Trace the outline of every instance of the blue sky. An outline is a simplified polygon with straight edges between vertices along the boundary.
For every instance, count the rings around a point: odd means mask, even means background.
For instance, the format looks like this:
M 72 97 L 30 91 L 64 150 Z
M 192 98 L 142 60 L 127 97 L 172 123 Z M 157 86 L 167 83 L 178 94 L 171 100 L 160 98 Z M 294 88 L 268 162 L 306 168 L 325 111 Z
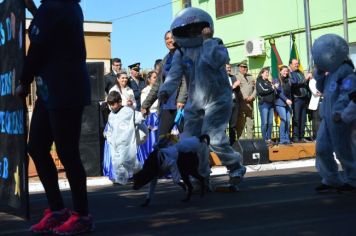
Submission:
M 159 58 L 163 58 L 168 51 L 165 46 L 163 37 L 165 32 L 169 29 L 172 18 L 172 6 L 170 3 L 177 0 L 88 0 L 82 0 L 81 4 L 84 14 L 85 20 L 94 21 L 112 21 L 113 25 L 113 31 L 111 35 L 111 47 L 112 57 L 118 57 L 122 59 L 123 65 L 125 67 L 136 62 L 141 62 L 141 68 L 148 69 L 153 68 L 154 61 Z M 36 5 L 39 5 L 40 0 L 35 0 Z M 140 14 L 132 16 L 128 16 L 136 13 Z

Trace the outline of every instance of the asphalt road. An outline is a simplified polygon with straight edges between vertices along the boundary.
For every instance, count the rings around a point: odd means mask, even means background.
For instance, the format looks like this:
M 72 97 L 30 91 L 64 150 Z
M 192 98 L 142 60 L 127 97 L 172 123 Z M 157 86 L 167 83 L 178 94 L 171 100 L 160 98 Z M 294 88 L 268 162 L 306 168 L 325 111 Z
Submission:
M 329 194 L 316 194 L 313 188 L 319 184 L 320 179 L 314 168 L 312 167 L 248 173 L 244 181 L 241 185 L 241 191 L 237 193 L 227 193 L 215 192 L 207 193 L 202 199 L 198 194 L 194 195 L 189 203 L 180 202 L 185 194 L 168 180 L 158 184 L 156 195 L 149 207 L 143 208 L 139 206 L 144 200 L 146 190 L 134 191 L 128 186 L 105 186 L 89 188 L 89 200 L 91 212 L 95 220 L 96 231 L 87 235 L 167 235 L 171 236 L 176 235 L 274 235 L 324 235 L 351 236 L 356 234 L 356 193 L 342 194 L 335 193 Z M 43 192 L 30 195 L 31 209 L 31 221 L 26 221 L 5 213 L 0 213 L 0 235 L 31 235 L 27 230 L 31 224 L 39 220 L 43 210 L 46 206 L 46 200 Z M 213 176 L 213 181 L 217 184 L 227 182 L 227 176 Z M 71 206 L 70 192 L 64 191 L 65 202 Z

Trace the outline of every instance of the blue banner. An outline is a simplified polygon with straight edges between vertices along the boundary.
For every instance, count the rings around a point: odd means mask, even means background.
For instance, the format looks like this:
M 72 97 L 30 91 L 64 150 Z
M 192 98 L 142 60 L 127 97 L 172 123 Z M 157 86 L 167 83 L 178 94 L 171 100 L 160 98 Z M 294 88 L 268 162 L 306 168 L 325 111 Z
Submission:
M 24 43 L 25 23 L 25 10 L 23 0 L 0 0 L 0 96 L 0 207 L 10 207 L 15 210 L 17 215 L 28 216 L 28 190 L 26 140 L 26 120 L 27 114 L 25 101 L 13 95 L 22 72 L 25 53 Z

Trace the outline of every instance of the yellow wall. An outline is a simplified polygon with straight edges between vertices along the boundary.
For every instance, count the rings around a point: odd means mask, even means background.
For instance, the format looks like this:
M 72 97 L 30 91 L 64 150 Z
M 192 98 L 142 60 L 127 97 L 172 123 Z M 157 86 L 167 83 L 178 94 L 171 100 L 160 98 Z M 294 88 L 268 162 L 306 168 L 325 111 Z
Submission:
M 89 32 L 85 32 L 85 39 L 87 54 L 87 59 L 106 60 L 110 60 L 111 56 L 111 48 L 110 33 Z M 29 43 L 28 34 L 27 30 L 26 32 L 26 51 L 27 51 Z
M 111 57 L 111 48 L 110 33 L 96 33 L 86 32 L 85 35 L 85 40 L 87 52 L 87 59 L 110 59 Z

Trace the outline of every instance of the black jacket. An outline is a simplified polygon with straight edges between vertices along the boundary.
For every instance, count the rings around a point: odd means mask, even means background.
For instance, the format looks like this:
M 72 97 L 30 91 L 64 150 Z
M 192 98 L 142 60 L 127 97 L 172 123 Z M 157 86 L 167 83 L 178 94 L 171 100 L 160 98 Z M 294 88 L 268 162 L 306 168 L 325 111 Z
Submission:
M 294 71 L 290 72 L 291 80 L 290 78 L 291 83 L 292 95 L 293 98 L 305 99 L 309 100 L 311 95 L 310 92 L 308 84 L 309 81 L 305 79 L 305 77 L 303 73 L 298 70 L 296 71 Z
M 105 88 L 104 87 L 106 94 L 108 94 L 110 90 L 116 83 L 117 79 L 117 75 L 112 71 L 111 72 L 107 74 L 104 76 Z
M 78 107 L 90 104 L 90 84 L 86 64 L 86 52 L 84 39 L 83 20 L 83 14 L 78 1 L 69 1 L 47 0 L 42 2 L 29 27 L 29 33 L 30 43 L 27 55 L 25 59 L 23 74 L 21 80 L 21 84 L 28 87 L 36 75 L 37 93 L 37 97 L 43 101 L 48 108 L 61 108 Z
M 130 77 L 129 79 L 128 86 L 133 90 L 135 99 L 137 104 L 136 109 L 138 111 L 140 111 L 141 107 L 141 92 L 146 85 L 145 80 L 143 78 L 139 77 L 138 80 L 138 85 L 135 81 L 134 78 Z
M 275 91 L 272 86 L 272 84 L 269 80 L 265 80 L 261 78 L 258 78 L 256 82 L 256 85 L 257 95 L 259 99 L 259 103 L 267 102 L 268 103 L 274 103 L 275 97 Z

